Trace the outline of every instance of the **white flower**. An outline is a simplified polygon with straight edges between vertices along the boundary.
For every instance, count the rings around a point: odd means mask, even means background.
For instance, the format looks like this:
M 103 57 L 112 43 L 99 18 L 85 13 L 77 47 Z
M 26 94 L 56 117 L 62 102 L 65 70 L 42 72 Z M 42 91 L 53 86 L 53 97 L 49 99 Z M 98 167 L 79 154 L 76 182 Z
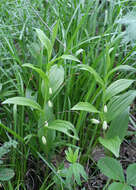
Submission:
M 102 130 L 106 130 L 108 126 L 106 121 L 104 121 L 103 124 L 102 128 L 104 129 Z
M 101 122 L 99 120 L 95 119 L 91 119 L 92 123 L 95 124 L 99 124 Z
M 52 88 L 49 88 L 49 94 L 52 95 Z
M 46 140 L 45 136 L 42 136 L 42 140 L 43 144 L 46 144 Z
M 46 121 L 45 120 L 44 126 L 48 126 L 48 122 Z
M 48 106 L 51 107 L 53 107 L 53 105 L 51 101 L 49 99 L 48 103 Z
M 104 112 L 107 113 L 107 107 L 108 106 L 104 105 Z

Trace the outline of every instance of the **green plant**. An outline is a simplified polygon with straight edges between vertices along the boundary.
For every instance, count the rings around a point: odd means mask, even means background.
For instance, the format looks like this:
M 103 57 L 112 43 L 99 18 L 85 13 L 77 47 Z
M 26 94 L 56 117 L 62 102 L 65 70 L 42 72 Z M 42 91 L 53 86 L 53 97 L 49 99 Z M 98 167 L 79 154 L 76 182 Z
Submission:
M 64 70 L 62 66 L 63 65 L 56 64 L 52 66 L 53 63 L 61 59 L 66 59 L 80 62 L 77 58 L 71 55 L 63 55 L 57 58 L 51 60 L 52 51 L 55 39 L 57 34 L 58 26 L 59 23 L 57 22 L 53 29 L 52 36 L 51 40 L 49 40 L 47 36 L 40 29 L 36 29 L 36 32 L 41 43 L 41 56 L 40 60 L 42 60 L 43 54 L 43 52 L 44 48 L 47 52 L 47 61 L 46 65 L 42 65 L 41 61 L 39 67 L 33 66 L 34 65 L 28 63 L 24 64 L 23 63 L 23 67 L 27 67 L 33 70 L 39 74 L 39 76 L 37 80 L 39 80 L 38 89 L 38 91 L 34 93 L 37 94 L 35 97 L 32 97 L 31 92 L 27 91 L 25 92 L 27 92 L 25 97 L 13 97 L 8 99 L 3 102 L 3 104 L 14 104 L 15 106 L 20 105 L 25 106 L 29 106 L 34 113 L 36 109 L 35 116 L 38 121 L 38 136 L 42 149 L 49 158 L 52 153 L 53 149 L 55 146 L 56 132 L 54 131 L 59 131 L 77 140 L 78 140 L 78 137 L 73 125 L 70 122 L 61 120 L 55 120 L 55 118 L 53 112 L 53 104 L 51 100 L 52 98 L 57 92 L 61 86 L 64 80 Z M 22 136 L 23 137 L 21 133 L 20 136 Z
M 52 0 L 48 1 L 42 0 L 29 1 L 0 0 L 0 34 L 1 38 L 0 45 L 0 130 L 2 139 L 7 139 L 7 134 L 4 130 L 11 134 L 15 140 L 19 141 L 18 151 L 11 151 L 11 164 L 15 166 L 16 174 L 14 180 L 8 183 L 7 189 L 27 189 L 27 185 L 34 186 L 35 189 L 47 190 L 55 186 L 52 176 L 56 175 L 62 185 L 57 189 L 64 189 L 64 181 L 61 176 L 56 171 L 57 166 L 53 164 L 55 156 L 59 154 L 63 157 L 63 151 L 67 146 L 74 147 L 78 145 L 80 148 L 80 162 L 86 167 L 87 161 L 93 164 L 92 159 L 92 151 L 98 141 L 109 150 L 117 157 L 119 156 L 119 147 L 124 138 L 128 127 L 128 123 L 135 111 L 134 104 L 130 107 L 135 95 L 135 91 L 129 91 L 135 89 L 135 48 L 134 44 L 135 36 L 134 14 L 131 14 L 136 5 L 135 1 L 124 0 L 102 0 L 70 0 L 56 1 Z M 82 72 L 80 67 L 89 66 L 90 72 Z M 80 107 L 81 111 L 70 109 L 79 102 L 77 109 Z M 31 166 L 36 176 L 31 175 Z M 103 96 L 107 93 L 107 99 Z M 123 104 L 117 104 L 121 100 Z M 76 63 L 80 63 L 79 67 Z
M 8 153 L 10 152 L 12 147 L 15 148 L 16 148 L 18 143 L 14 140 L 12 140 L 11 137 L 9 142 L 5 142 L 0 148 L 0 166 L 1 164 L 0 169 L 0 181 L 8 181 L 12 178 L 13 178 L 15 174 L 13 170 L 14 169 L 6 168 L 3 166 L 2 167 L 3 163 L 3 159 L 2 161 L 3 156 L 4 156 Z
M 136 171 L 135 173 L 136 168 L 136 164 L 130 164 L 126 170 L 126 181 L 125 179 L 122 167 L 120 163 L 120 162 L 113 158 L 108 157 L 102 158 L 98 161 L 98 166 L 102 173 L 108 177 L 109 179 L 109 180 L 106 186 L 109 184 L 108 190 L 117 190 L 115 189 L 122 190 L 132 190 L 132 188 L 131 186 L 135 187 L 136 185 Z M 111 180 L 115 181 L 109 185 L 110 182 Z M 104 190 L 106 188 L 105 186 Z
M 66 156 L 66 160 L 69 162 L 67 167 L 61 166 L 61 169 L 58 170 L 59 175 L 63 177 L 65 180 L 65 185 L 64 187 L 69 190 L 72 190 L 74 187 L 74 190 L 76 190 L 77 185 L 78 186 L 81 186 L 82 182 L 81 178 L 83 178 L 86 182 L 87 180 L 87 175 L 83 167 L 80 163 L 78 163 L 79 154 L 79 150 L 78 147 L 75 151 L 75 153 L 71 148 L 70 146 L 65 152 Z M 56 184 L 60 184 L 60 183 L 56 177 L 54 179 Z
M 96 114 L 100 115 L 98 119 L 91 119 L 92 123 L 97 125 L 96 126 L 96 131 L 99 125 L 100 125 L 103 132 L 103 134 L 104 138 L 100 137 L 99 138 L 99 142 L 105 147 L 109 150 L 117 157 L 119 157 L 119 153 L 120 145 L 124 138 L 127 132 L 128 124 L 128 120 L 129 114 L 128 110 L 131 103 L 132 103 L 136 96 L 136 91 L 134 90 L 130 90 L 127 92 L 123 92 L 127 89 L 135 82 L 135 80 L 125 79 L 120 79 L 110 84 L 109 83 L 109 79 L 110 75 L 116 71 L 125 70 L 129 71 L 130 73 L 132 70 L 136 73 L 136 69 L 132 67 L 126 65 L 122 65 L 112 69 L 110 69 L 110 67 L 108 59 L 107 58 L 106 72 L 104 78 L 102 79 L 98 73 L 91 67 L 87 65 L 81 65 L 81 64 L 76 67 L 80 69 L 81 70 L 88 71 L 90 74 L 90 78 L 92 74 L 94 78 L 99 85 L 97 93 L 101 96 L 101 102 L 99 110 L 91 104 L 87 102 L 80 102 L 74 106 L 71 110 L 78 110 L 85 111 L 91 113 L 90 117 L 94 117 L 92 115 Z M 109 129 L 108 128 L 108 124 L 109 126 L 110 124 Z M 125 123 L 123 122 L 125 119 Z M 119 123 L 118 121 L 120 121 L 120 125 Z M 119 126 L 119 131 L 118 129 Z

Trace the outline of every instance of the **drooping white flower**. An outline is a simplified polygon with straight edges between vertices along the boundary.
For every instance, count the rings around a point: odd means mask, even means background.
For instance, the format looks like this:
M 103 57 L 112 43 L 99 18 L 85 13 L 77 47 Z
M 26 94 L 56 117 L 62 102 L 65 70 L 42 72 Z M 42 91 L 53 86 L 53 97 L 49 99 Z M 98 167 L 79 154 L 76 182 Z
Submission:
M 49 99 L 48 103 L 48 106 L 51 107 L 53 107 L 53 105 L 51 101 Z
M 52 88 L 49 88 L 49 94 L 52 95 Z
M 42 136 L 42 140 L 43 144 L 46 144 L 46 140 L 45 136 Z
M 48 126 L 48 122 L 46 121 L 45 120 L 44 126 Z
M 99 124 L 101 122 L 99 120 L 95 119 L 91 119 L 92 123 L 95 124 Z
M 107 107 L 108 106 L 104 105 L 104 112 L 107 113 Z
M 108 127 L 107 122 L 105 120 L 103 123 L 103 127 L 102 125 L 103 130 L 106 130 Z

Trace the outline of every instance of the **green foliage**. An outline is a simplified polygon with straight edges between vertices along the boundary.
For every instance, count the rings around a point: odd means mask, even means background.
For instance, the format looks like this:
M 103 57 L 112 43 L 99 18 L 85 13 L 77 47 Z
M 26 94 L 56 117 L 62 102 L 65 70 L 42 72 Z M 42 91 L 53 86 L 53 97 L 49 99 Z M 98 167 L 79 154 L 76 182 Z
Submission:
M 122 79 L 120 79 L 114 82 L 109 86 L 108 87 L 106 90 L 105 95 L 105 100 L 106 98 L 105 102 L 106 101 L 110 99 L 114 96 L 120 93 L 128 88 L 134 81 L 135 80 Z
M 54 95 L 63 83 L 64 81 L 64 70 L 63 66 L 59 65 L 61 66 L 55 65 L 53 65 L 50 70 L 49 73 L 49 85 L 52 90 L 52 92 Z
M 102 173 L 108 177 L 109 178 L 120 182 L 114 182 L 107 188 L 110 190 L 117 190 L 115 189 L 122 190 L 132 190 L 132 187 L 130 186 L 136 186 L 136 176 L 135 174 L 136 164 L 130 164 L 127 169 L 127 179 L 125 183 L 125 180 L 123 170 L 121 165 L 120 162 L 115 159 L 108 157 L 107 157 L 100 159 L 98 162 L 98 166 Z
M 127 133 L 128 128 L 129 116 L 129 108 L 127 108 L 124 112 L 119 115 L 114 119 L 112 121 L 106 134 L 106 138 L 110 139 L 111 138 L 115 138 L 113 137 L 118 136 L 121 141 L 123 141 L 124 138 Z
M 82 182 L 82 177 L 86 182 L 87 180 L 87 175 L 85 171 L 83 166 L 82 165 L 78 163 L 78 157 L 79 149 L 77 149 L 76 148 L 75 153 L 71 148 L 70 146 L 66 152 L 65 150 L 66 156 L 66 158 L 68 162 L 70 162 L 69 166 L 67 167 L 69 168 L 61 168 L 63 169 L 59 170 L 59 174 L 65 178 L 65 185 L 66 183 L 65 188 L 71 190 L 72 190 L 72 187 L 81 186 Z M 56 178 L 55 181 L 56 183 L 60 183 L 59 182 Z
M 108 107 L 107 120 L 110 121 L 114 119 L 120 114 L 124 112 L 130 105 L 132 103 L 136 96 L 136 92 L 135 90 L 131 90 L 119 96 L 116 96 L 112 98 L 109 102 L 107 106 Z
M 67 161 L 71 163 L 73 163 L 77 162 L 78 157 L 79 149 L 75 149 L 77 150 L 74 152 L 73 151 L 70 146 L 67 151 L 65 151 Z
M 122 167 L 120 163 L 118 163 L 120 162 L 114 159 L 109 157 L 107 157 L 100 159 L 98 162 L 98 166 L 103 174 L 107 176 L 111 179 L 118 180 L 121 182 L 125 182 L 125 180 Z
M 117 136 L 113 137 L 115 138 L 110 138 L 104 139 L 100 137 L 99 138 L 99 142 L 106 148 L 110 151 L 117 157 L 119 157 L 119 154 L 121 142 L 120 138 Z
M 129 185 L 136 186 L 136 171 L 135 173 L 136 167 L 136 163 L 129 165 L 127 169 L 127 184 Z
M 132 187 L 128 186 L 127 184 L 123 184 L 118 182 L 116 182 L 112 183 L 109 187 L 109 190 L 117 190 L 115 189 L 122 190 L 132 190 Z
M 5 142 L 0 148 L 0 159 L 3 159 L 2 158 L 3 156 L 10 152 L 12 147 L 16 148 L 18 143 L 14 140 L 10 139 L 10 140 L 9 142 Z M 2 165 L 0 168 L 0 181 L 9 181 L 10 179 L 14 177 L 15 173 L 14 173 L 13 169 L 8 168 L 4 168 Z M 1 160 L 0 161 L 1 166 L 3 163 L 3 161 Z
M 65 188 L 75 190 L 81 185 L 83 179 L 87 179 L 84 173 L 83 168 L 92 155 L 93 150 L 99 143 L 107 149 L 105 152 L 109 155 L 109 151 L 117 157 L 119 157 L 120 145 L 124 139 L 127 133 L 130 114 L 135 110 L 133 102 L 136 96 L 135 85 L 135 75 L 136 71 L 135 56 L 135 10 L 136 3 L 133 1 L 82 0 L 44 1 L 45 0 L 26 1 L 0 0 L 0 34 L 1 38 L 0 45 L 0 114 L 1 140 L 6 139 L 8 134 L 7 133 L 11 134 L 15 140 L 20 141 L 18 151 L 10 150 L 11 155 L 7 155 L 12 165 L 15 166 L 16 175 L 13 182 L 5 183 L 3 189 L 27 189 L 26 185 L 30 181 L 29 176 L 31 176 L 31 160 L 37 168 L 35 168 L 34 188 L 61 190 Z M 70 162 L 68 168 L 62 167 L 63 172 L 57 173 L 56 169 L 60 161 L 58 155 L 63 159 L 63 152 L 67 146 L 76 147 L 78 142 L 81 151 L 80 156 L 82 166 L 76 161 L 79 159 L 78 149 L 74 150 L 69 148 L 66 152 L 66 159 Z M 119 182 L 115 182 L 108 188 L 115 189 L 132 189 L 129 185 L 136 184 L 129 176 L 128 182 L 123 184 Z M 59 182 L 55 184 L 52 178 L 52 173 L 56 175 Z M 41 170 L 41 164 L 45 164 L 45 170 Z M 66 184 L 63 182 L 62 176 L 64 177 Z M 131 125 L 135 126 L 134 121 Z
M 32 100 L 28 98 L 22 97 L 15 97 L 7 99 L 2 103 L 5 104 L 13 104 L 17 105 L 28 106 L 35 109 L 41 110 L 41 108 L 39 104 Z
M 71 110 L 81 110 L 86 111 L 92 113 L 99 113 L 99 112 L 94 106 L 87 102 L 80 102 L 74 106 Z
M 13 178 L 15 174 L 13 170 L 8 168 L 0 168 L 0 181 L 8 181 L 12 178 Z
M 52 130 L 56 130 L 65 134 L 69 136 L 70 137 L 75 138 L 73 139 L 79 140 L 76 130 L 72 124 L 70 122 L 62 120 L 56 120 L 52 122 L 47 126 L 45 125 L 44 127 L 49 129 Z

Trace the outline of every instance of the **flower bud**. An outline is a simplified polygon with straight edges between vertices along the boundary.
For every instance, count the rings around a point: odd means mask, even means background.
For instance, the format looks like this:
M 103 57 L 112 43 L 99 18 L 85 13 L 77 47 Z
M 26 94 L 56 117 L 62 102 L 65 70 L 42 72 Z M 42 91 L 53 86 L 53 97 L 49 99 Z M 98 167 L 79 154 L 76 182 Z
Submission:
M 48 126 L 48 122 L 46 121 L 45 120 L 44 126 Z
M 49 94 L 52 95 L 52 88 L 49 88 Z
M 107 107 L 108 106 L 104 105 L 104 112 L 107 113 Z
M 43 144 L 46 144 L 46 140 L 45 136 L 42 136 L 42 140 Z
M 92 123 L 95 124 L 99 124 L 101 122 L 99 120 L 95 119 L 91 119 Z
M 106 130 L 108 126 L 106 121 L 104 121 L 103 124 L 102 128 L 104 129 L 102 130 Z
M 49 99 L 48 104 L 48 105 L 51 109 L 53 106 L 53 105 L 51 101 Z

